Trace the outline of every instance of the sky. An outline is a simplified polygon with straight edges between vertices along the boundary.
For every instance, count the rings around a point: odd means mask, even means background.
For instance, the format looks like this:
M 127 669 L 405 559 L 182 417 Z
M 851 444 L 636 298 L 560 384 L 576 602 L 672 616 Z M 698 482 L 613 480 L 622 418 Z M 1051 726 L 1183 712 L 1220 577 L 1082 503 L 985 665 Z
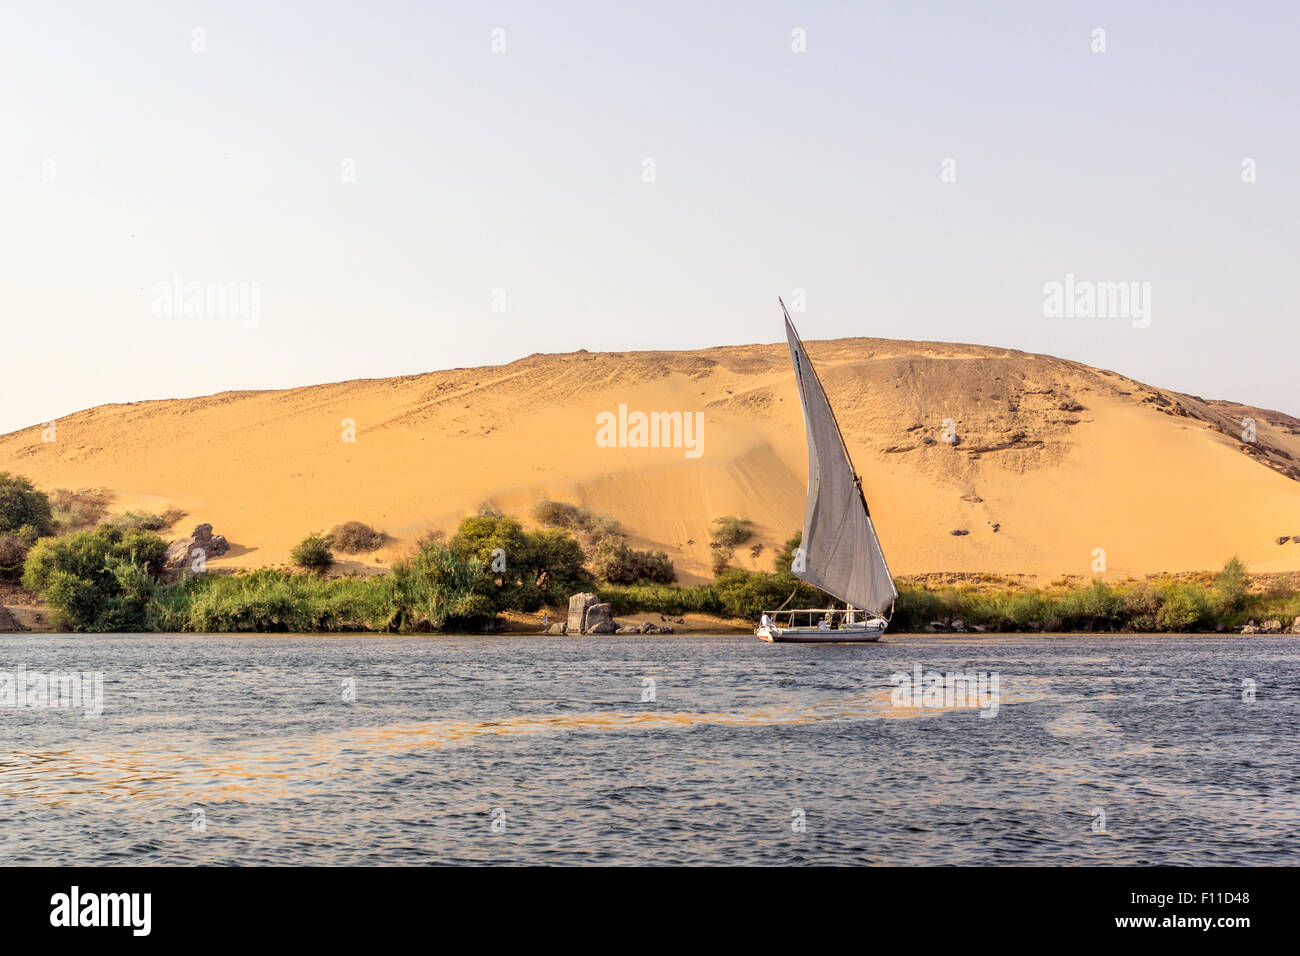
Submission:
M 783 340 L 778 295 L 805 307 L 794 318 L 805 340 L 866 336 L 979 343 L 1058 355 L 1208 398 L 1229 398 L 1300 414 L 1300 304 L 1294 291 L 1300 214 L 1300 6 L 1291 2 L 705 3 L 78 3 L 0 6 L 0 434 L 103 403 L 302 385 L 506 362 L 537 352 L 692 348 Z M 1045 288 L 1069 275 L 1078 283 L 1136 283 L 1149 314 L 1048 314 Z M 223 306 L 225 282 L 243 296 Z

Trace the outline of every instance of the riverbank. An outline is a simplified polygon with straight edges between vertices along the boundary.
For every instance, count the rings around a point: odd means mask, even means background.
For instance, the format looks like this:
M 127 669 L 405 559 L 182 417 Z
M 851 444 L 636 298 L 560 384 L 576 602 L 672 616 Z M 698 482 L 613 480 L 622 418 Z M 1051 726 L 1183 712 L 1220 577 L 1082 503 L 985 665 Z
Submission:
M 1253 575 L 1245 591 L 1234 598 L 1215 587 L 1216 575 L 1206 572 L 1107 584 L 1103 581 L 1038 588 L 991 574 L 957 583 L 921 585 L 902 578 L 889 633 L 1018 633 L 1063 634 L 1109 633 L 1300 634 L 1300 593 L 1289 575 Z M 212 574 L 208 580 L 184 579 L 161 584 L 148 598 L 153 612 L 144 614 L 128 630 L 150 632 L 229 633 L 452 633 L 538 635 L 567 618 L 568 608 L 549 604 L 528 612 L 506 608 L 466 625 L 436 626 L 388 614 L 382 576 L 361 579 L 265 570 L 246 574 Z M 598 587 L 599 599 L 612 605 L 615 626 L 624 634 L 643 633 L 708 635 L 751 634 L 758 614 L 782 603 L 761 587 L 767 579 L 733 574 L 712 585 Z M 20 586 L 0 586 L 0 632 L 59 633 L 78 629 L 61 622 L 57 610 Z

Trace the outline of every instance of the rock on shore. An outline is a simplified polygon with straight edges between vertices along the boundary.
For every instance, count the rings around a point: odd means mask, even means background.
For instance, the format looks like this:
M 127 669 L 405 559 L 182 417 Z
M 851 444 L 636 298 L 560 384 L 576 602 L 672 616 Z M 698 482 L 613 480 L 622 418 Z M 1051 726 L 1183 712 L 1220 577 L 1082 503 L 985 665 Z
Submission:
M 165 563 L 168 568 L 179 569 L 188 567 L 197 556 L 195 552 L 201 552 L 205 561 L 227 553 L 231 548 L 225 536 L 214 535 L 211 523 L 204 523 L 196 526 L 189 537 L 173 542 L 168 549 Z
M 610 604 L 600 602 L 595 593 L 581 592 L 570 597 L 566 633 L 570 635 L 581 634 L 614 634 L 617 630 Z

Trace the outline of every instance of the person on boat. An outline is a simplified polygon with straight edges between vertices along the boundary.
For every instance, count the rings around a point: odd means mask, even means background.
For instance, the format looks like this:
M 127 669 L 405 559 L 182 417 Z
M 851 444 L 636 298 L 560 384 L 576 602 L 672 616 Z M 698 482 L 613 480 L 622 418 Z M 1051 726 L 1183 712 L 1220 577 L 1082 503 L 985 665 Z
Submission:
M 819 631 L 826 631 L 830 629 L 829 623 L 827 617 L 824 615 L 822 619 L 819 621 L 818 628 Z
M 767 612 L 763 612 L 761 616 L 760 623 L 760 628 L 772 628 L 774 625 Z

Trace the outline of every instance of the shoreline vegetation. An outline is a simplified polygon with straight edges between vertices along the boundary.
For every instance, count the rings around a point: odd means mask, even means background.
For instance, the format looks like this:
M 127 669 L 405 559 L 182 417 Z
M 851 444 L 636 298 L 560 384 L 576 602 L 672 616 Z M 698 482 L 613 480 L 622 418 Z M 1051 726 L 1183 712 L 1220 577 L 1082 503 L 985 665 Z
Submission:
M 49 497 L 22 478 L 0 472 L 0 582 L 40 598 L 55 629 L 77 632 L 228 633 L 540 633 L 543 617 L 562 622 L 571 595 L 589 590 L 623 619 L 653 615 L 701 631 L 744 633 L 765 609 L 837 606 L 789 572 L 800 535 L 796 534 L 775 554 L 770 573 L 731 566 L 735 549 L 748 545 L 754 534 L 746 519 L 723 515 L 712 524 L 713 579 L 704 584 L 680 586 L 665 552 L 635 550 L 614 520 L 562 502 L 539 501 L 530 516 L 539 527 L 527 530 L 517 518 L 486 509 L 465 519 L 450 540 L 438 533 L 417 541 L 408 557 L 375 576 L 328 576 L 334 550 L 360 554 L 384 541 L 386 535 L 356 521 L 307 535 L 294 554 L 299 567 L 208 572 L 203 549 L 190 550 L 195 538 L 170 544 L 158 534 L 183 516 L 178 512 L 161 516 L 131 512 L 104 520 L 102 507 L 73 514 L 62 490 Z M 1251 575 L 1234 556 L 1218 571 L 1114 582 L 1059 580 L 1044 588 L 999 575 L 900 577 L 890 632 L 1300 633 L 1300 587 L 1288 576 Z

